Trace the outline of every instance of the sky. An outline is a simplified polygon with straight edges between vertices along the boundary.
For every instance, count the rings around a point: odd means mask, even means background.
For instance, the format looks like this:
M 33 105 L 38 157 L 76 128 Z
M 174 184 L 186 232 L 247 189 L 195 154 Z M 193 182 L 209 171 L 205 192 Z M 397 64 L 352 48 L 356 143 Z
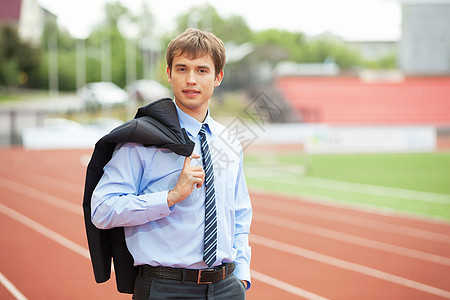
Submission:
M 278 0 L 274 1 L 234 0 L 171 0 L 167 1 L 155 0 L 118 0 L 125 6 L 136 13 L 142 5 L 142 1 L 145 1 L 156 19 L 155 25 L 159 32 L 166 32 L 175 28 L 175 18 L 193 6 L 209 3 L 214 6 L 221 16 L 226 17 L 234 14 L 242 16 L 253 30 L 276 28 L 302 32 L 309 36 L 313 36 L 327 32 L 335 34 L 346 40 L 398 40 L 401 35 L 401 11 L 400 4 L 395 0 Z M 78 38 L 87 37 L 92 27 L 103 19 L 103 7 L 105 3 L 112 0 L 82 0 L 72 1 L 50 0 L 37 0 L 40 4 L 51 12 L 58 16 L 59 23 L 63 26 L 74 36 Z

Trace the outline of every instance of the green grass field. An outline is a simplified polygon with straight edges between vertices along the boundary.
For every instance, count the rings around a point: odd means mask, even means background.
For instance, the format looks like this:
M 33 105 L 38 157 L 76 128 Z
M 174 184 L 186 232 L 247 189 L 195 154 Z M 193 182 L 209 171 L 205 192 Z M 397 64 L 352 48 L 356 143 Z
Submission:
M 450 220 L 450 153 L 402 154 L 355 154 L 321 155 L 270 153 L 252 153 L 245 156 L 245 170 L 248 186 L 252 188 L 263 189 L 288 194 L 358 205 L 382 208 Z

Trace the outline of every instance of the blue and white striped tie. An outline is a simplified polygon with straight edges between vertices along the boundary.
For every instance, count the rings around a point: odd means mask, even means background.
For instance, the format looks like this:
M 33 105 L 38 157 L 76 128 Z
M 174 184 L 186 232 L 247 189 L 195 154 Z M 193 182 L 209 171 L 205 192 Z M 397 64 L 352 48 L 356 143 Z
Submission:
M 204 247 L 203 260 L 210 268 L 213 265 L 216 259 L 217 237 L 217 221 L 215 199 L 214 177 L 212 161 L 205 133 L 206 124 L 203 124 L 200 133 L 201 150 L 202 152 L 203 167 L 205 172 L 205 226 Z

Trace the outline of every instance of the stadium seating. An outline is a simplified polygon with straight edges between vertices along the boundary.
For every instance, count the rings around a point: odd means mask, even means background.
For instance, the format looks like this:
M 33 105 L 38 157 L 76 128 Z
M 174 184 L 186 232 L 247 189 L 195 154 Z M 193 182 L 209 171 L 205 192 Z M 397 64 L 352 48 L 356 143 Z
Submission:
M 448 126 L 450 122 L 450 77 L 407 77 L 400 81 L 389 82 L 385 81 L 373 82 L 366 82 L 357 77 L 281 77 L 276 80 L 276 85 L 285 99 L 298 114 L 300 119 L 307 123 L 323 123 L 334 125 L 412 125 L 418 124 L 440 126 Z

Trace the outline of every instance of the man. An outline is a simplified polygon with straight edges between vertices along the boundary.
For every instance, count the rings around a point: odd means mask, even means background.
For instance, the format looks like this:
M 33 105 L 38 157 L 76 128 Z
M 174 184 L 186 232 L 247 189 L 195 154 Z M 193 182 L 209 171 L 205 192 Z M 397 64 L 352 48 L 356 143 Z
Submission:
M 110 161 L 105 165 L 103 174 L 92 194 L 91 203 L 92 223 L 99 229 L 124 227 L 126 245 L 139 269 L 134 288 L 134 299 L 245 299 L 245 290 L 250 287 L 250 261 L 251 251 L 248 241 L 252 209 L 242 169 L 243 150 L 222 125 L 212 119 L 209 110 L 209 103 L 215 87 L 219 86 L 224 75 L 225 49 L 223 42 L 212 34 L 196 29 L 188 29 L 169 43 L 166 56 L 168 80 L 172 87 L 179 124 L 195 144 L 193 153 L 185 158 L 167 149 L 135 143 L 125 143 L 117 145 Z

